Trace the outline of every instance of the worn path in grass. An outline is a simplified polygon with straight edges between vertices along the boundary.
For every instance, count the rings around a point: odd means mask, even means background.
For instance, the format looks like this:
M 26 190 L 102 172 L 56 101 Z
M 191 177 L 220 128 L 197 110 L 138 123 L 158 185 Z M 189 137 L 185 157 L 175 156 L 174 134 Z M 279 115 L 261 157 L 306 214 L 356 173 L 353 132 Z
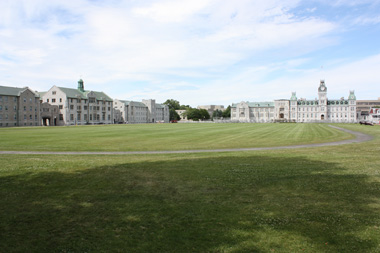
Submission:
M 72 152 L 40 151 L 0 151 L 0 154 L 24 154 L 49 155 L 53 154 L 58 155 L 122 155 L 145 154 L 165 154 L 188 153 L 201 153 L 224 152 L 230 152 L 249 151 L 272 150 L 286 149 L 309 148 L 314 147 L 333 146 L 347 144 L 364 142 L 372 140 L 373 138 L 372 136 L 359 132 L 353 131 L 338 127 L 329 125 L 330 127 L 352 134 L 357 138 L 352 139 L 333 142 L 313 144 L 307 144 L 287 146 L 269 147 L 244 148 L 222 149 L 198 150 L 188 150 L 166 151 L 135 151 L 113 152 L 96 152 L 80 151 Z

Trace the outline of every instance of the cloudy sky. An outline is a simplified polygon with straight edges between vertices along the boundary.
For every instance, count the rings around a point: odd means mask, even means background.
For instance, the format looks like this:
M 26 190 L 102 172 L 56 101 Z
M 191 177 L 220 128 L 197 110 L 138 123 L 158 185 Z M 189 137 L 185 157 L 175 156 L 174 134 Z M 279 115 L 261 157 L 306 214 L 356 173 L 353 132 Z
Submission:
M 296 91 L 299 98 L 315 99 L 320 79 L 326 79 L 329 99 L 349 96 L 349 90 L 354 90 L 358 99 L 377 99 L 380 95 L 380 0 L 310 0 L 304 1 L 292 0 L 108 0 L 0 0 L 0 85 L 22 87 L 27 86 L 39 91 L 46 91 L 53 85 L 76 88 L 79 77 L 84 80 L 86 89 L 104 91 L 113 98 L 136 100 L 154 98 L 159 103 L 171 98 L 193 106 L 211 104 L 229 105 L 234 102 L 247 101 L 264 101 L 290 97 L 292 91 Z

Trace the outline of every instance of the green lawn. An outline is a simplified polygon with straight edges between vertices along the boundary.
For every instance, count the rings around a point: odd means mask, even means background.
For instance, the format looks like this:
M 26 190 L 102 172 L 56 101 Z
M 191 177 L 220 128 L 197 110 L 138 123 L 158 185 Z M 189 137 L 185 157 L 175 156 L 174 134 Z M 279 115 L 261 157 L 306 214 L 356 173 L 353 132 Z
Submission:
M 0 129 L 0 150 L 24 150 L 47 151 L 129 151 L 182 150 L 197 149 L 265 147 L 326 142 L 353 138 L 350 135 L 329 127 L 325 124 L 141 124 L 137 125 L 117 125 L 85 126 L 26 128 L 14 128 Z
M 338 126 L 371 134 L 376 138 L 369 142 L 339 146 L 285 150 L 213 153 L 149 155 L 68 156 L 64 155 L 0 155 L 0 252 L 380 252 L 380 126 L 343 125 Z M 272 124 L 242 124 L 241 129 L 256 129 L 270 139 L 271 133 L 265 133 L 264 129 L 282 132 L 288 125 Z M 309 129 L 325 130 L 324 126 L 305 124 L 289 124 L 289 128 L 301 126 L 299 136 L 310 136 Z M 200 130 L 204 127 L 208 131 L 209 124 L 198 124 L 190 127 Z M 248 136 L 256 136 L 253 130 Z M 223 124 L 220 129 L 229 128 Z

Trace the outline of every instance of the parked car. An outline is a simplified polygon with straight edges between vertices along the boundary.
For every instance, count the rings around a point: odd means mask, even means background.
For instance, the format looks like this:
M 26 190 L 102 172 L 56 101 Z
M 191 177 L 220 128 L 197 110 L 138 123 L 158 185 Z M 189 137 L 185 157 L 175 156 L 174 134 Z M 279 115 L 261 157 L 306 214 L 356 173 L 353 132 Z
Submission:
M 360 123 L 359 121 L 360 125 L 369 125 L 373 126 L 374 124 L 368 121 L 360 121 Z

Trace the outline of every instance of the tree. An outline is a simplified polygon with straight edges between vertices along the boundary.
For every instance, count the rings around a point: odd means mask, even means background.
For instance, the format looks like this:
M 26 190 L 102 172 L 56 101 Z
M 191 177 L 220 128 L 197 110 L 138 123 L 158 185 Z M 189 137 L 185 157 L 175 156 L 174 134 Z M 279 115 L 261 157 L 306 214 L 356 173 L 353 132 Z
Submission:
M 201 116 L 200 119 L 205 120 L 206 120 L 210 119 L 210 115 L 206 109 L 199 109 L 199 112 Z
M 171 108 L 170 110 L 169 108 L 169 115 L 170 121 L 175 120 L 179 120 L 181 119 L 179 115 L 175 110 L 176 109 Z
M 180 102 L 176 100 L 172 99 L 167 99 L 169 100 L 166 100 L 163 104 L 167 105 L 169 108 L 170 109 L 179 110 L 180 108 Z
M 212 117 L 213 118 L 219 118 L 223 117 L 223 112 L 221 110 L 217 109 L 213 112 Z
M 225 118 L 230 118 L 231 116 L 231 108 L 229 105 L 225 111 L 224 111 L 222 115 L 224 119 Z

